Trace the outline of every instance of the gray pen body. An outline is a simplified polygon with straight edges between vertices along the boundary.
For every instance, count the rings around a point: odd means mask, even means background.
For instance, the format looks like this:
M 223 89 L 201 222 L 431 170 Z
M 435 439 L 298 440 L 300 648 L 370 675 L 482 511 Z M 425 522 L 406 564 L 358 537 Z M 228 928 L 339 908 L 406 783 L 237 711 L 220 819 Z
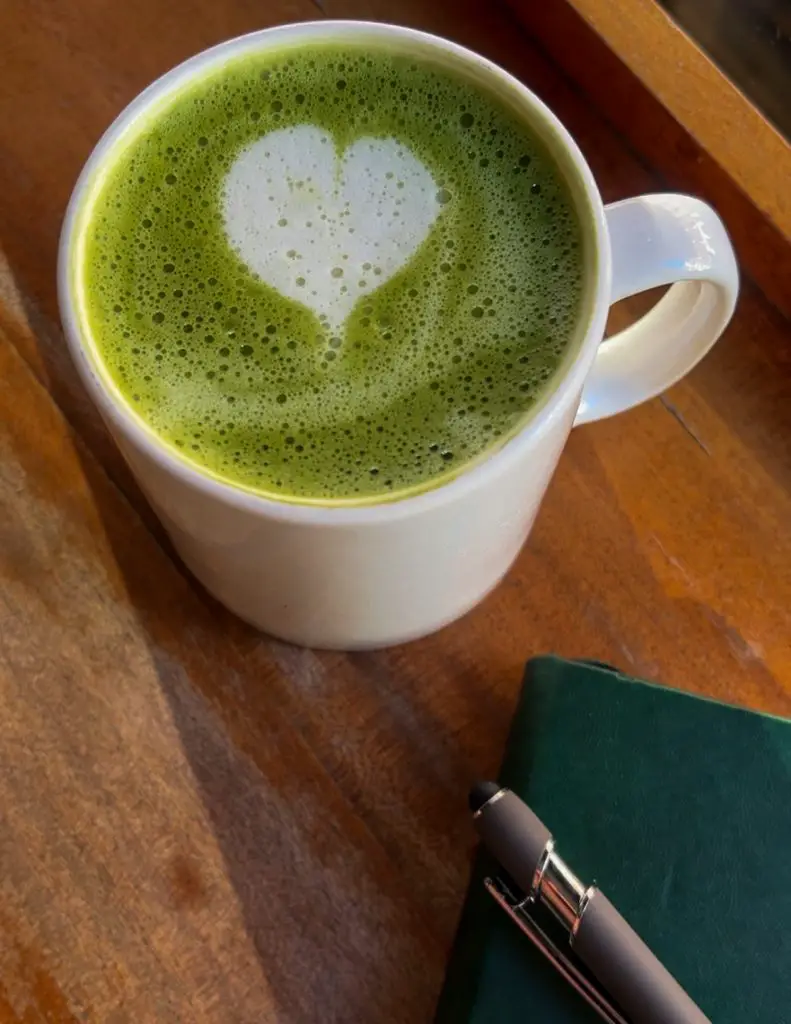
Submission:
M 530 893 L 533 887 L 534 875 L 552 837 L 549 831 L 527 805 L 510 790 L 502 789 L 474 815 L 475 826 L 485 846 L 498 862 L 525 893 Z
M 530 894 L 547 905 L 569 930 L 572 948 L 626 1015 L 637 1024 L 711 1024 L 707 1018 L 602 893 L 597 888 L 585 888 L 554 851 L 554 844 L 550 832 L 524 802 L 509 790 L 502 789 L 475 813 L 474 821 L 484 845 L 526 894 Z
M 603 894 L 594 887 L 582 911 L 576 934 L 571 942 L 574 951 L 629 1017 L 638 1024 L 710 1024 L 708 1019 Z

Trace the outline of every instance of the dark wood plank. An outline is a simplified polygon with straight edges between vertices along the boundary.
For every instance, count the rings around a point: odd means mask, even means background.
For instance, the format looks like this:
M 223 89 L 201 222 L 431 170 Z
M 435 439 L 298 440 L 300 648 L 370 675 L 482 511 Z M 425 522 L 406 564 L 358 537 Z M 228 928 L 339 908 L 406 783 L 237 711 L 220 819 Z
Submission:
M 524 28 L 576 84 L 658 176 L 667 189 L 701 195 L 715 205 L 726 222 L 743 268 L 752 276 L 775 306 L 791 316 L 791 223 L 786 184 L 791 163 L 791 145 L 774 131 L 709 63 L 707 59 L 658 9 L 650 26 L 641 25 L 639 37 L 630 36 L 629 28 L 645 6 L 655 7 L 655 0 L 630 0 L 630 15 L 603 0 L 570 0 L 540 4 L 522 0 L 508 0 Z M 758 160 L 763 170 L 760 179 L 750 174 L 745 165 Z M 582 15 L 595 16 L 596 28 L 609 40 L 610 46 Z M 618 46 L 631 46 L 629 67 Z M 653 92 L 642 84 L 650 79 Z
M 463 799 L 470 778 L 495 771 L 526 656 L 545 649 L 613 661 L 636 674 L 780 713 L 791 713 L 790 384 L 788 325 L 749 281 L 733 326 L 706 362 L 662 400 L 572 435 L 531 540 L 505 583 L 463 622 L 419 643 L 375 654 L 320 654 L 272 642 L 237 621 L 202 593 L 175 560 L 74 378 L 55 317 L 54 260 L 59 220 L 78 166 L 110 117 L 149 79 L 200 46 L 263 23 L 320 14 L 311 4 L 187 3 L 164 10 L 151 0 L 130 9 L 97 0 L 73 6 L 9 3 L 0 12 L 0 38 L 12 39 L 0 115 L 0 461 L 0 1012 L 0 1022 L 77 1021 L 429 1021 L 463 894 L 472 842 Z M 473 45 L 517 72 L 553 106 L 580 140 L 608 200 L 658 187 L 661 181 L 501 7 L 471 2 L 324 2 L 328 16 L 368 16 L 419 25 Z M 613 311 L 616 326 L 641 308 L 635 301 Z
M 726 171 L 787 238 L 791 241 L 791 207 L 784 184 L 791 168 L 791 145 L 728 77 L 678 25 L 656 0 L 622 0 L 616 7 L 605 0 L 566 0 L 549 8 L 570 8 L 603 39 L 622 62 Z M 533 10 L 526 0 L 516 0 L 516 7 L 530 20 Z M 565 12 L 549 11 L 549 17 L 566 17 Z M 567 45 L 563 37 L 553 37 L 558 44 Z M 735 27 L 739 15 L 730 18 Z
M 733 5 L 723 0 L 661 0 L 662 4 L 679 24 L 692 36 L 768 118 L 774 123 L 787 139 L 791 141 L 791 110 L 785 101 L 791 90 L 791 10 L 785 0 L 738 0 Z

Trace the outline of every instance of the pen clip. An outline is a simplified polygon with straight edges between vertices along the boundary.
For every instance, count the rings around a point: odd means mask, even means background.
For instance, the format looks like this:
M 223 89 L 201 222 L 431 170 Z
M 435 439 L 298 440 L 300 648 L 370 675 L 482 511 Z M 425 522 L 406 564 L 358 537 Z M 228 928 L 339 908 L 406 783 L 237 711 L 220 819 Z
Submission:
M 608 996 L 545 932 L 530 913 L 528 909 L 532 902 L 529 896 L 518 900 L 501 879 L 487 877 L 483 884 L 492 897 L 536 947 L 565 979 L 608 1024 L 632 1024 L 615 1006 Z

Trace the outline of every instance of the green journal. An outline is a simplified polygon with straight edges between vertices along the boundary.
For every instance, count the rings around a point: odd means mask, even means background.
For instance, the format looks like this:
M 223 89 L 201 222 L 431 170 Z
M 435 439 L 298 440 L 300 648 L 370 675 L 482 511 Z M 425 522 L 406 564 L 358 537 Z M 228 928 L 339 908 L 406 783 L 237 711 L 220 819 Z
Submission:
M 529 661 L 499 780 L 524 799 L 552 831 L 561 856 L 586 883 L 596 882 L 714 1024 L 778 1024 L 791 1020 L 791 722 L 634 680 L 598 664 L 543 657 Z M 434 1024 L 594 1024 L 601 1019 L 559 975 L 483 890 L 483 878 L 496 870 L 483 850 L 478 856 Z

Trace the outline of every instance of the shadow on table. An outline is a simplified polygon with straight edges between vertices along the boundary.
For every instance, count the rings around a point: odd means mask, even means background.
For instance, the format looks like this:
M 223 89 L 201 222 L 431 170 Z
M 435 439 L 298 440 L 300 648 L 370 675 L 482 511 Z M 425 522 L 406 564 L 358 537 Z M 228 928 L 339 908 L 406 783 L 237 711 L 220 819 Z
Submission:
M 185 754 L 196 783 L 268 988 L 287 1021 L 313 1023 L 321 1006 L 321 1021 L 428 1021 L 441 983 L 446 947 L 411 896 L 407 879 L 400 876 L 299 732 L 268 643 L 197 588 L 162 555 L 141 525 L 130 529 L 130 515 L 89 457 L 84 464 L 131 604 L 144 635 Z M 178 909 L 205 899 L 199 868 L 187 851 L 180 851 L 172 867 L 173 902 Z M 394 791 L 390 800 L 405 802 L 407 795 Z

